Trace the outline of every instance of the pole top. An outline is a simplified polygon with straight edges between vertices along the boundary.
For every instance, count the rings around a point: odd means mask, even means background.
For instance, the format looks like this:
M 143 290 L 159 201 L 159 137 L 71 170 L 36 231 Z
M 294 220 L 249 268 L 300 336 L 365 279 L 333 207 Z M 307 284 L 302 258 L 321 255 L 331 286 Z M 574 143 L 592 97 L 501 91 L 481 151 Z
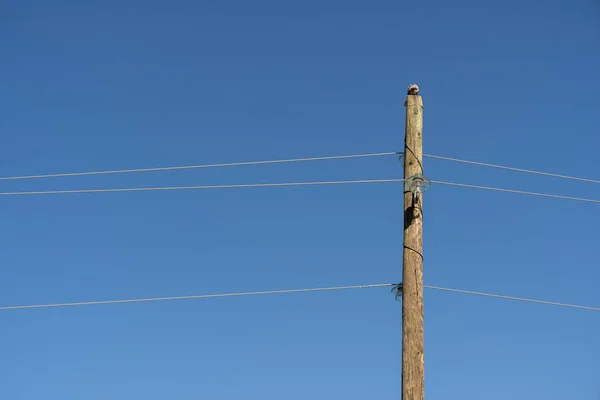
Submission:
M 408 88 L 407 93 L 409 95 L 418 95 L 419 93 L 419 89 L 418 85 L 415 84 L 411 84 Z

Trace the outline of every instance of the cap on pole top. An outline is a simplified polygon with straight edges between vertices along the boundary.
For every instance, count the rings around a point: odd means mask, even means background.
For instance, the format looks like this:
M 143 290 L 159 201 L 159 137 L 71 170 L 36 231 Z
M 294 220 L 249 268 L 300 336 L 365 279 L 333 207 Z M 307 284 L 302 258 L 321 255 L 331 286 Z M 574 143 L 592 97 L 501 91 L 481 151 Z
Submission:
M 418 95 L 419 93 L 419 89 L 418 85 L 415 84 L 411 84 L 408 88 L 407 93 L 409 95 Z

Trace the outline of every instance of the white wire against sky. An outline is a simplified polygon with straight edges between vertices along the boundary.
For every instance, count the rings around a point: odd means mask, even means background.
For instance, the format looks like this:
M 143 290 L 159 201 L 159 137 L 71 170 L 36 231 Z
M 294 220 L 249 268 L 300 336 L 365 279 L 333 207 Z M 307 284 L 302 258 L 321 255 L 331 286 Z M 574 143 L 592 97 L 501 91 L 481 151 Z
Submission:
M 100 305 L 154 302 L 165 301 L 236 297 L 278 294 L 301 293 L 327 291 L 335 291 L 355 289 L 363 289 L 389 287 L 395 286 L 395 284 L 386 283 L 382 284 L 377 284 L 342 286 L 313 288 L 247 292 L 214 294 L 147 298 L 129 299 L 98 301 L 75 302 L 65 303 L 54 303 L 31 305 L 6 306 L 0 307 L 0 311 L 30 309 L 69 307 L 81 306 Z M 524 302 L 593 311 L 600 311 L 600 307 L 592 307 L 573 304 L 555 302 L 487 293 L 435 286 L 426 285 L 422 286 L 427 289 L 472 295 Z
M 66 177 L 105 175 L 148 172 L 169 171 L 212 168 L 238 166 L 262 165 L 301 162 L 359 158 L 388 156 L 402 154 L 402 152 L 381 152 L 379 153 L 370 153 L 330 156 L 282 159 L 258 161 L 250 161 L 206 164 L 145 168 L 113 170 L 83 172 L 28 175 L 4 177 L 0 177 L 0 181 L 5 181 L 29 179 L 38 179 Z M 423 156 L 428 158 L 494 168 L 558 178 L 600 184 L 600 180 L 572 176 L 519 168 L 475 161 L 442 156 L 429 154 L 423 154 Z
M 65 173 L 34 175 L 29 175 L 5 177 L 0 177 L 0 181 L 31 179 L 39 179 L 63 177 L 91 176 L 96 175 L 104 175 L 147 172 L 168 171 L 211 168 L 238 166 L 259 165 L 288 163 L 314 161 L 360 158 L 386 156 L 397 154 L 397 152 L 387 152 L 383 153 L 372 153 L 345 155 L 316 157 L 271 160 L 261 161 L 252 161 L 208 164 L 147 168 L 98 171 L 87 172 Z
M 594 307 L 549 301 L 518 297 L 503 295 L 472 291 L 442 287 L 424 285 L 424 287 L 429 289 L 449 292 L 495 298 L 524 302 L 563 307 L 587 310 L 592 311 L 600 311 L 600 307 Z
M 59 190 L 43 191 L 7 192 L 0 192 L 0 196 L 37 195 L 64 194 L 101 193 L 130 192 L 165 191 L 188 190 L 215 189 L 247 188 L 266 187 L 284 187 L 303 186 L 326 185 L 338 185 L 349 184 L 372 183 L 401 182 L 405 179 L 368 179 L 366 180 L 325 181 L 296 182 L 278 183 L 237 184 L 221 185 L 174 186 L 170 187 L 150 187 L 128 188 L 94 189 Z
M 543 172 L 532 170 L 512 167 L 480 162 L 460 159 L 428 154 L 423 154 L 423 157 L 442 160 L 474 165 L 507 170 L 518 172 L 540 175 L 551 177 L 585 182 L 592 183 L 600 184 L 600 180 L 591 179 L 571 176 L 551 173 Z
M 314 292 L 323 291 L 332 291 L 352 289 L 362 289 L 384 287 L 390 287 L 394 284 L 371 284 L 369 285 L 359 285 L 315 288 L 299 289 L 292 289 L 265 291 L 230 293 L 197 295 L 166 297 L 144 298 L 118 300 L 96 301 L 61 303 L 15 306 L 8 306 L 0 307 L 0 311 L 22 309 L 54 308 L 59 307 L 68 307 L 94 305 L 152 302 L 163 301 L 201 299 L 229 297 L 237 297 L 276 294 Z
M 374 179 L 330 181 L 289 182 L 285 183 L 267 183 L 245 184 L 211 185 L 159 187 L 120 188 L 98 189 L 48 190 L 50 191 L 32 191 L 0 192 L 0 196 L 50 195 L 69 194 L 104 193 L 140 192 L 161 191 L 194 190 L 211 189 L 255 188 L 262 187 L 283 187 L 306 186 L 342 185 L 355 184 L 378 183 L 396 183 L 405 181 L 400 178 L 393 179 Z M 596 199 L 582 198 L 543 193 L 523 191 L 485 186 L 465 184 L 441 181 L 430 181 L 434 184 L 476 189 L 525 195 L 585 202 L 592 203 L 600 203 L 600 200 Z
M 484 190 L 518 194 L 551 198 L 594 203 L 600 203 L 600 200 L 596 199 L 591 199 L 550 194 L 507 189 L 485 186 L 465 184 L 451 182 L 439 181 L 433 181 L 432 179 L 431 183 L 434 184 L 468 188 Z

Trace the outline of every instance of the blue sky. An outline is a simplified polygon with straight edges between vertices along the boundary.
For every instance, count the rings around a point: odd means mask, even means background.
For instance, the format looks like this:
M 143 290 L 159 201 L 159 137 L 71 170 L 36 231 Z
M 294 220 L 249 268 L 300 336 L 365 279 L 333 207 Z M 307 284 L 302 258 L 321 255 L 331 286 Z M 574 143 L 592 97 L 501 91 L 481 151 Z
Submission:
M 405 89 L 411 83 L 419 83 L 425 104 L 424 152 L 599 179 L 600 6 L 592 1 L 342 1 L 338 0 L 274 1 L 7 1 L 0 4 L 0 176 L 378 152 L 402 149 Z M 394 282 L 401 280 L 402 198 L 399 184 L 17 197 L 0 197 L 0 305 L 10 305 Z M 386 288 L 344 292 L 0 312 L 0 397 L 8 399 L 214 399 L 398 398 L 400 392 L 401 308 Z M 598 205 L 447 187 L 433 186 L 425 196 L 425 284 L 429 284 L 599 306 L 598 227 L 600 212 Z M 428 291 L 426 295 L 426 394 L 428 399 L 598 399 L 600 395 L 600 321 L 596 313 Z M 385 158 L 96 177 L 0 182 L 0 191 L 397 178 L 403 174 L 399 162 Z M 426 175 L 436 179 L 600 199 L 600 186 L 425 160 Z

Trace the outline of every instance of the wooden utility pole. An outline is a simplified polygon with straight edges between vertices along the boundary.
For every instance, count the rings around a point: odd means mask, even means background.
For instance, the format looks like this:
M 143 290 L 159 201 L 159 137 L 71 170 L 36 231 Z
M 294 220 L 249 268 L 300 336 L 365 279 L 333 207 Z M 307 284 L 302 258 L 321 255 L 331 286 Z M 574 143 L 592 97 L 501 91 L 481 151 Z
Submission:
M 406 112 L 404 163 L 404 239 L 402 285 L 402 400 L 424 400 L 424 321 L 422 268 L 423 264 L 422 247 L 422 192 L 426 187 L 426 180 L 423 176 L 422 163 L 422 146 L 423 102 L 417 85 L 410 85 L 405 104 Z

